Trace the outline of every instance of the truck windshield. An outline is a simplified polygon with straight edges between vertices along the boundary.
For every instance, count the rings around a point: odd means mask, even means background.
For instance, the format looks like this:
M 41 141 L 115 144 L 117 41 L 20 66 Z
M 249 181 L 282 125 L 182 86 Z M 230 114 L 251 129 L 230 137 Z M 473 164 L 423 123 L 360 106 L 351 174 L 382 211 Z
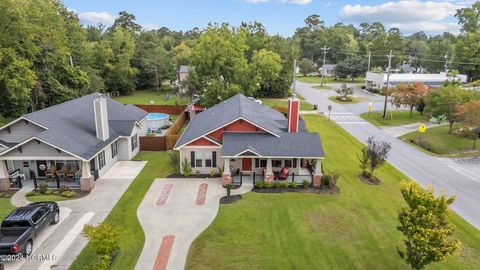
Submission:
M 28 221 L 27 220 L 11 221 L 5 220 L 2 224 L 2 228 L 6 228 L 23 227 L 30 227 L 30 225 Z

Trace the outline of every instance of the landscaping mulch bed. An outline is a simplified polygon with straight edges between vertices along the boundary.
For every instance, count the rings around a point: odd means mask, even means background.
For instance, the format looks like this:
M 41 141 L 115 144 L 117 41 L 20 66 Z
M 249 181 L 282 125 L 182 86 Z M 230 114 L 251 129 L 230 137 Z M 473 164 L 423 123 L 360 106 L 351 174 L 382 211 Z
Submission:
M 20 189 L 10 189 L 12 190 L 5 191 L 1 191 L 0 194 L 0 198 L 10 198 Z
M 368 178 L 364 176 L 361 173 L 359 176 L 358 174 L 358 179 L 362 181 L 363 183 L 371 185 L 377 185 L 381 184 L 381 181 L 377 178 L 373 176 L 373 177 Z
M 169 175 L 165 178 L 219 178 L 222 176 L 218 174 L 215 174 L 213 177 L 208 174 L 192 174 L 187 177 L 180 173 L 174 173 Z
M 229 204 L 234 203 L 242 199 L 243 198 L 242 195 L 232 195 L 228 197 L 226 196 L 220 198 L 220 204 Z
M 73 197 L 63 197 L 68 200 L 78 199 L 86 196 L 91 193 L 87 191 L 81 191 L 77 189 L 72 189 L 68 191 L 70 191 L 75 193 L 75 196 Z M 48 196 L 52 195 L 57 196 L 61 196 L 60 194 L 41 194 L 39 189 L 35 189 L 31 192 L 35 192 L 38 193 L 32 196 Z M 51 189 L 49 190 L 58 191 L 57 189 L 56 189 Z M 27 198 L 29 197 L 31 196 L 27 196 Z
M 323 187 L 319 188 L 309 187 L 305 188 L 301 187 L 291 188 L 271 188 L 267 189 L 265 188 L 260 189 L 258 188 L 254 188 L 253 191 L 259 193 L 286 193 L 290 192 L 307 193 L 315 194 L 332 195 L 340 193 L 340 189 L 336 186 L 331 186 L 333 187 Z

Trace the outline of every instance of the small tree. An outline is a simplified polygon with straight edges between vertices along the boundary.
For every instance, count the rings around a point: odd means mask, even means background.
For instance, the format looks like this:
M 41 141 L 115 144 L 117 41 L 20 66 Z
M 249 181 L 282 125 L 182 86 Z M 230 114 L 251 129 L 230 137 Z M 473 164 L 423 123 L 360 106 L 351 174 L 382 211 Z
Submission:
M 370 171 L 370 175 L 372 178 L 374 174 L 374 170 L 383 165 L 386 160 L 386 159 L 391 148 L 391 144 L 387 142 L 383 142 L 375 140 L 373 137 L 369 137 L 367 141 L 366 151 L 369 158 Z
M 227 193 L 227 197 L 230 197 L 231 193 L 231 190 L 233 186 L 231 185 L 233 184 L 226 184 L 225 186 Z
M 340 88 L 335 90 L 337 94 L 338 94 L 337 99 L 345 101 L 347 101 L 350 99 L 349 96 L 349 95 L 353 95 L 353 90 L 350 86 L 349 88 L 345 83 L 343 83 Z
M 403 233 L 405 237 L 404 241 L 405 249 L 397 248 L 400 257 L 405 259 L 412 269 L 421 269 L 430 263 L 440 261 L 444 261 L 447 257 L 456 253 L 460 247 L 460 241 L 452 239 L 454 232 L 454 227 L 449 223 L 447 219 L 450 213 L 448 206 L 454 201 L 454 197 L 447 198 L 444 194 L 437 198 L 435 197 L 433 188 L 429 187 L 425 190 L 420 187 L 417 182 L 409 181 L 402 181 L 401 186 L 401 192 L 408 206 L 401 209 L 398 216 L 400 224 L 397 229 Z
M 404 106 L 408 106 L 410 109 L 410 119 L 413 115 L 413 108 L 418 105 L 422 102 L 422 100 L 426 97 L 428 89 L 423 83 L 411 83 L 409 84 L 400 84 L 394 87 L 389 90 L 389 94 L 392 98 L 391 103 L 397 107 Z
M 83 235 L 88 239 L 91 244 L 92 250 L 97 258 L 94 268 L 97 269 L 108 269 L 100 267 L 106 265 L 108 266 L 114 253 L 118 248 L 118 235 L 117 228 L 110 225 L 105 222 L 103 222 L 96 226 L 90 225 L 85 225 L 83 231 Z
M 362 154 L 357 156 L 360 162 L 360 167 L 362 171 L 362 175 L 369 178 L 371 176 L 368 172 L 367 170 L 369 166 L 370 158 L 369 153 L 367 147 L 364 147 L 362 150 Z
M 180 159 L 179 152 L 177 151 L 171 151 L 169 152 L 170 162 L 171 167 L 175 172 L 179 172 L 180 170 Z
M 480 101 L 471 101 L 459 106 L 458 106 L 456 115 L 458 120 L 459 120 L 463 127 L 463 135 L 473 140 L 473 149 L 477 148 L 476 147 L 476 140 L 480 138 Z
M 312 72 L 317 71 L 317 69 L 314 65 L 312 61 L 306 58 L 304 58 L 300 61 L 299 66 L 300 72 L 304 75 L 302 76 L 307 76 L 308 74 Z
M 191 172 L 192 174 L 192 169 L 191 164 L 187 159 L 186 157 L 182 162 L 183 175 L 186 177 L 190 176 Z

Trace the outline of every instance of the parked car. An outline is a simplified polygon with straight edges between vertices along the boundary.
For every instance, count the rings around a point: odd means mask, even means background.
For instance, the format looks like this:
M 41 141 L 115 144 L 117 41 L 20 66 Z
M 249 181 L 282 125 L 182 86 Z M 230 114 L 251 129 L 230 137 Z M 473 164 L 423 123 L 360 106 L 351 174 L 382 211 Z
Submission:
M 39 202 L 27 205 L 27 206 L 18 208 L 8 215 L 1 224 L 0 229 L 0 255 L 13 255 L 20 254 L 24 256 L 28 256 L 32 253 L 33 247 L 33 242 L 45 229 L 49 225 L 58 223 L 60 218 L 60 211 L 56 202 Z

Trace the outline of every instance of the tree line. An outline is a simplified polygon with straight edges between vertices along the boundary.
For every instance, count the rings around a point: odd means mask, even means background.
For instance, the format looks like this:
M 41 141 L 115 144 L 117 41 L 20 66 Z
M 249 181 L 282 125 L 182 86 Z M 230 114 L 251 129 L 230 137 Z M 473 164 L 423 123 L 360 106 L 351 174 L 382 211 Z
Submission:
M 325 55 L 326 63 L 337 64 L 336 75 L 340 77 L 357 76 L 366 72 L 369 58 L 371 69 L 386 69 L 388 62 L 386 55 L 393 50 L 392 67 L 396 67 L 401 64 L 406 63 L 425 72 L 435 72 L 445 71 L 445 62 L 449 70 L 455 69 L 475 80 L 480 80 L 480 56 L 474 48 L 480 43 L 480 1 L 476 1 L 471 7 L 458 9 L 455 15 L 461 28 L 460 34 L 456 35 L 446 32 L 440 35 L 430 36 L 421 31 L 406 36 L 396 27 L 388 29 L 380 22 L 362 23 L 357 27 L 340 23 L 327 27 L 319 15 L 315 14 L 311 15 L 305 19 L 305 26 L 298 28 L 293 37 L 299 44 L 303 65 L 307 72 L 312 72 L 311 65 L 307 62 L 323 65 L 323 46 L 329 48 Z

